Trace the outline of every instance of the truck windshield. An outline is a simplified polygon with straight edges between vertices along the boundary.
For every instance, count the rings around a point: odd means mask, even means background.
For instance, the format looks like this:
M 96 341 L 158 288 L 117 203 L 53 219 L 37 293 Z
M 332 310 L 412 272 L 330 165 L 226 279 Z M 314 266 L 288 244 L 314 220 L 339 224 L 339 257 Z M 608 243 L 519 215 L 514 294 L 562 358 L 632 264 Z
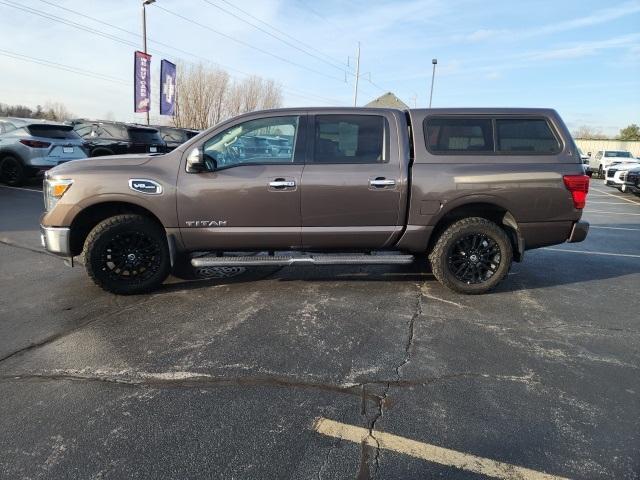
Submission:
M 630 152 L 624 151 L 608 151 L 605 153 L 605 157 L 609 157 L 628 158 L 633 158 L 633 157 Z

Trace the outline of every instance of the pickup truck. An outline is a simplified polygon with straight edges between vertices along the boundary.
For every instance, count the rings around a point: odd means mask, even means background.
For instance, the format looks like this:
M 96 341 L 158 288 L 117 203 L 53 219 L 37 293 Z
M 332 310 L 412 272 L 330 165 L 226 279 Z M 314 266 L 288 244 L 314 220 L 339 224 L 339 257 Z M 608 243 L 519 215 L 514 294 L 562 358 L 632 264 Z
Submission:
M 513 260 L 522 261 L 526 250 L 585 239 L 589 224 L 580 220 L 589 185 L 576 147 L 561 117 L 552 109 L 442 109 L 302 108 L 253 112 L 230 119 L 197 135 L 170 153 L 116 156 L 70 162 L 48 171 L 44 185 L 46 211 L 41 219 L 41 242 L 49 252 L 72 258 L 83 253 L 86 270 L 97 286 L 117 294 L 137 294 L 158 288 L 178 263 L 187 262 L 196 267 L 285 265 L 340 265 L 429 263 L 434 276 L 444 285 L 460 293 L 477 294 L 492 289 L 507 275 Z M 285 139 L 293 148 L 275 153 L 270 149 L 251 151 L 237 147 L 252 143 L 253 137 Z

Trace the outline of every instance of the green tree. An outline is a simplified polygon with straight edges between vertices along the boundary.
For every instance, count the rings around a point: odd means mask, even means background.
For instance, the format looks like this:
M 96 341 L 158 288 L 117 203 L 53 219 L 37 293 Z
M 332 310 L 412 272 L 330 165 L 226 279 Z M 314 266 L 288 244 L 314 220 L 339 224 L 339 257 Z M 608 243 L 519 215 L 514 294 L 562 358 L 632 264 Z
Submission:
M 640 127 L 636 124 L 632 124 L 620 130 L 619 139 L 622 140 L 640 140 Z

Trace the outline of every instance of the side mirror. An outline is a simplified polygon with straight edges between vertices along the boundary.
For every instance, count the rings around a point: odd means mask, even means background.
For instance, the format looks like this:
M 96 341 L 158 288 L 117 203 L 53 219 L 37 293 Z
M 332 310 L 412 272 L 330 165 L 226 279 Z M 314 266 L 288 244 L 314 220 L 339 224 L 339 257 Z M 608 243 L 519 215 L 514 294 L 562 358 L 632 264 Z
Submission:
M 189 173 L 199 173 L 207 170 L 207 166 L 204 161 L 204 153 L 202 147 L 194 147 L 189 153 L 187 157 L 186 164 L 186 171 Z
M 589 157 L 593 156 L 592 155 L 592 152 L 588 152 L 587 155 Z

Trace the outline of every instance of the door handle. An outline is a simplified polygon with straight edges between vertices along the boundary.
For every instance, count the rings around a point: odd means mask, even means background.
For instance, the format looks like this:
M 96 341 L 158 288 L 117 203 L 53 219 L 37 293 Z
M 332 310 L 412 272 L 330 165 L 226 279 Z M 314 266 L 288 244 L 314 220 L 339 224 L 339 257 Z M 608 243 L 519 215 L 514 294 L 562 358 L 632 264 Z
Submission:
M 275 180 L 270 182 L 269 181 L 269 186 L 273 188 L 280 188 L 295 187 L 296 185 L 295 181 L 279 180 Z
M 372 187 L 378 187 L 376 188 L 383 187 L 394 186 L 396 185 L 396 181 L 392 179 L 388 179 L 382 178 L 378 178 L 369 180 L 369 186 Z

